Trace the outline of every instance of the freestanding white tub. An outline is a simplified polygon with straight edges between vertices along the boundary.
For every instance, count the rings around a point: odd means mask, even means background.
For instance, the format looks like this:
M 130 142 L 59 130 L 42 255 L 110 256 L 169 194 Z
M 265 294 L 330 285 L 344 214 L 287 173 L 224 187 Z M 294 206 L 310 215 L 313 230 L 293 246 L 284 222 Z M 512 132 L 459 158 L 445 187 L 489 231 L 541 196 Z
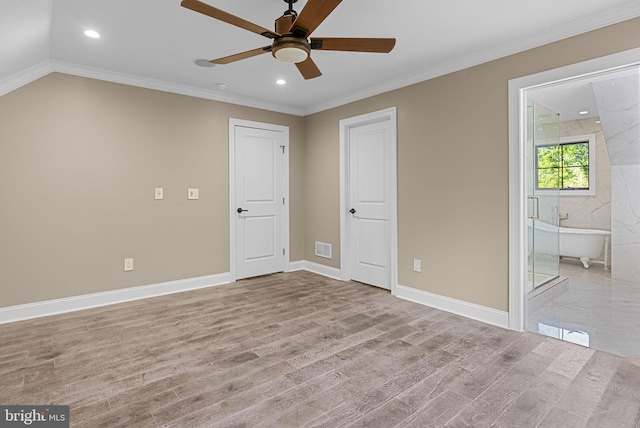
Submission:
M 609 268 L 609 262 L 608 245 L 611 232 L 603 230 L 569 228 L 556 226 L 539 221 L 535 221 L 536 239 L 535 244 L 537 252 L 549 254 L 554 254 L 558 251 L 557 234 L 559 233 L 559 256 L 578 258 L 581 260 L 585 268 L 589 268 L 593 261 L 603 262 L 605 271 Z M 529 242 L 532 242 L 533 222 L 529 218 L 528 225 Z M 602 261 L 601 257 L 604 251 L 604 257 Z

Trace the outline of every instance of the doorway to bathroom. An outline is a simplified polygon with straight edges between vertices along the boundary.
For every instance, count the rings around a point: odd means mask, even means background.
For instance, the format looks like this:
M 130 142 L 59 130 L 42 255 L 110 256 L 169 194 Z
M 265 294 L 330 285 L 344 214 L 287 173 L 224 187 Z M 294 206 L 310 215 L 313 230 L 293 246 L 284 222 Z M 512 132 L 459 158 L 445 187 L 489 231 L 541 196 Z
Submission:
M 513 80 L 509 84 L 510 110 L 510 327 L 519 330 L 526 329 L 632 358 L 640 358 L 640 103 L 640 48 L 626 52 Z M 553 175 L 556 184 L 550 186 L 544 175 Z M 548 195 L 548 187 L 554 187 L 555 195 Z

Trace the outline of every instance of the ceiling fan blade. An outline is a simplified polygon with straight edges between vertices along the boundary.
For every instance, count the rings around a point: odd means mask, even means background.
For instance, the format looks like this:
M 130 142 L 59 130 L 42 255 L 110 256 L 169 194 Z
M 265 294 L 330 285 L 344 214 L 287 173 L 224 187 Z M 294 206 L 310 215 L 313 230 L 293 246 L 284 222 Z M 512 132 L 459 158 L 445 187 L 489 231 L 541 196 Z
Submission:
M 313 60 L 309 56 L 306 60 L 295 64 L 298 69 L 304 78 L 306 80 L 315 78 L 323 75 Z
M 301 11 L 291 27 L 290 32 L 301 37 L 308 37 L 324 20 L 341 2 L 343 0 L 309 0 Z
M 310 45 L 311 49 L 323 50 L 340 51 L 370 52 L 387 53 L 391 51 L 394 47 L 396 42 L 396 38 L 310 38 Z
M 209 5 L 198 0 L 182 0 L 181 6 L 219 20 L 227 23 L 264 36 L 272 39 L 280 37 L 280 35 L 272 31 L 257 25 Z
M 209 61 L 212 63 L 221 65 L 230 63 L 262 54 L 271 51 L 271 45 L 263 47 L 236 54 L 216 59 Z

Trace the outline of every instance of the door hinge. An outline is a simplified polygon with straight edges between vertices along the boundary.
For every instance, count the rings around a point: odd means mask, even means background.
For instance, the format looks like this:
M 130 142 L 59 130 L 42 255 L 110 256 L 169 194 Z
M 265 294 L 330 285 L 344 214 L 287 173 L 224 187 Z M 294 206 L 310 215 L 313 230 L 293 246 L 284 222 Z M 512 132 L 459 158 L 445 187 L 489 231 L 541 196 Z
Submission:
M 285 249 L 283 248 L 282 252 L 283 250 L 283 257 L 285 254 Z
M 282 204 L 285 205 L 285 199 L 283 196 L 282 200 Z
M 284 145 L 279 146 L 281 147 L 283 155 L 285 152 L 285 148 L 286 146 Z

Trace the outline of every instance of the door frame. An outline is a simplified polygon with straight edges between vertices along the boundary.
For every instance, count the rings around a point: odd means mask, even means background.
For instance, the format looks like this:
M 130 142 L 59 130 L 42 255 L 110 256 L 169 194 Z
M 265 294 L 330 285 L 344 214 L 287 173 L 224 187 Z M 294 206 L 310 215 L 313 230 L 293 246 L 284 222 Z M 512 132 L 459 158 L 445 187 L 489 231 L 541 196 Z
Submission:
M 235 186 L 235 128 L 240 127 L 253 128 L 274 131 L 283 133 L 285 147 L 284 152 L 282 189 L 282 193 L 285 202 L 283 207 L 282 230 L 282 242 L 285 252 L 283 271 L 288 273 L 290 264 L 289 221 L 289 150 L 290 146 L 289 135 L 289 127 L 285 126 L 233 118 L 229 118 L 229 132 L 228 136 L 229 142 L 229 161 L 228 165 L 229 169 L 229 227 L 230 233 L 229 237 L 230 261 L 230 281 L 235 282 L 237 277 L 236 260 L 236 220 L 235 211 L 236 207 Z
M 640 47 L 618 53 L 510 80 L 508 86 L 509 132 L 509 278 L 509 302 L 508 325 L 511 330 L 523 331 L 526 327 L 527 245 L 526 204 L 526 167 L 525 160 L 526 136 L 525 132 L 527 91 L 530 89 L 551 86 L 574 79 L 640 64 Z
M 392 107 L 385 109 L 340 120 L 339 124 L 340 180 L 340 278 L 345 281 L 351 280 L 350 263 L 350 242 L 351 226 L 348 209 L 349 205 L 349 134 L 351 128 L 373 123 L 389 121 L 391 128 L 391 171 L 389 188 L 392 189 L 389 202 L 391 206 L 390 213 L 390 249 L 389 253 L 390 263 L 391 294 L 395 296 L 398 282 L 398 255 L 397 196 L 397 107 Z

